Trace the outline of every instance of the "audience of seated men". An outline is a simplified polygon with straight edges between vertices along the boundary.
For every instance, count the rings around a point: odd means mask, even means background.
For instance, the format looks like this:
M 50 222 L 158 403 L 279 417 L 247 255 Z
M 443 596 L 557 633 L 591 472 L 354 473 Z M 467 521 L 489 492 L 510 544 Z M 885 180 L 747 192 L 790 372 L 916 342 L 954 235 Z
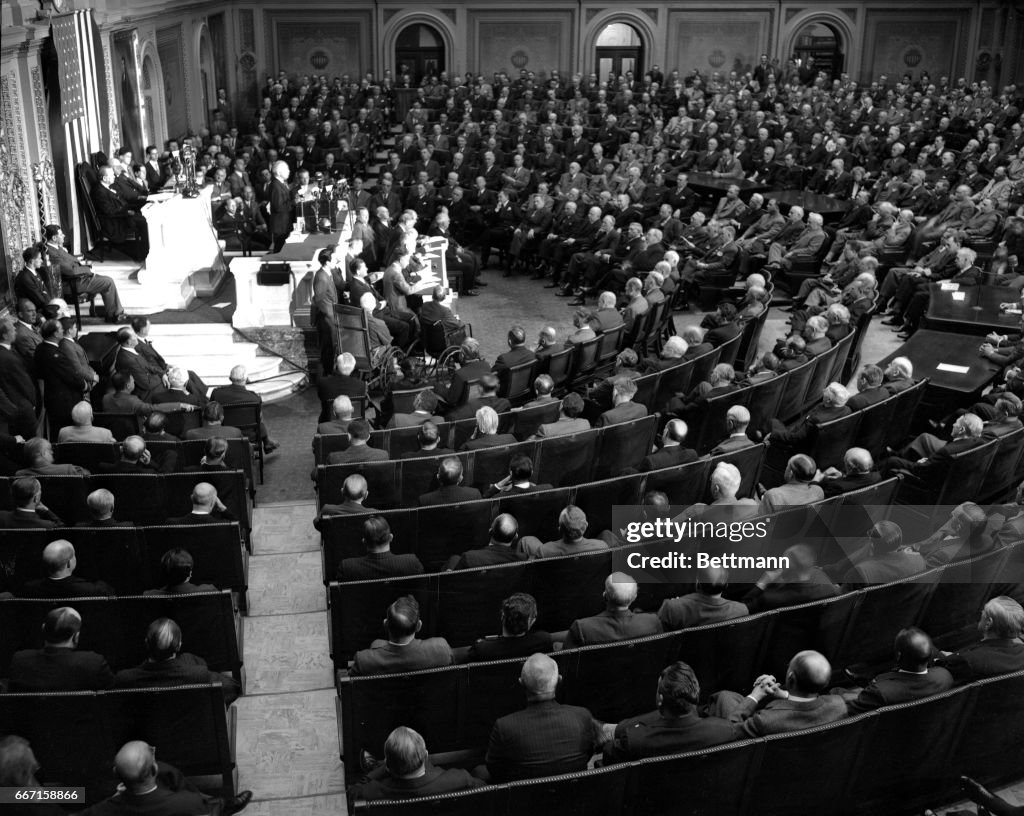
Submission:
M 1019 602 L 1009 596 L 998 596 L 988 601 L 983 607 L 977 627 L 981 637 L 980 641 L 955 652 L 940 652 L 935 659 L 935 664 L 946 669 L 957 683 L 965 683 L 1002 674 L 1024 670 L 1024 643 L 1021 639 L 1024 628 L 1024 609 Z
M 946 668 L 930 665 L 934 649 L 931 638 L 923 631 L 914 626 L 900 630 L 895 639 L 895 669 L 877 675 L 862 689 L 834 688 L 831 693 L 839 696 L 846 701 L 849 714 L 853 716 L 878 709 L 885 706 L 913 701 L 946 691 L 954 685 L 954 678 Z
M 560 407 L 558 420 L 552 422 L 540 424 L 530 439 L 538 439 L 569 435 L 590 430 L 590 423 L 581 416 L 585 407 L 583 398 L 577 392 L 571 392 L 562 399 Z
M 558 524 L 560 539 L 541 543 L 539 539 L 533 536 L 523 536 L 520 541 L 520 549 L 532 558 L 554 557 L 596 550 L 608 549 L 608 544 L 600 539 L 585 538 L 588 522 L 585 512 L 574 505 L 568 505 L 559 513 Z
M 89 493 L 86 499 L 86 509 L 89 517 L 77 523 L 75 527 L 103 528 L 133 527 L 135 523 L 128 521 L 119 521 L 114 517 L 115 505 L 115 496 L 108 490 L 101 488 Z
M 674 631 L 743 617 L 749 614 L 747 607 L 742 603 L 723 598 L 723 594 L 728 586 L 728 570 L 718 567 L 705 567 L 698 571 L 693 592 L 663 601 L 657 614 L 666 631 Z
M 818 651 L 806 650 L 797 653 L 789 662 L 785 678 L 781 685 L 773 675 L 761 675 L 755 681 L 752 691 L 745 696 L 729 689 L 715 693 L 709 708 L 711 714 L 733 722 L 733 732 L 736 739 L 757 738 L 811 728 L 839 720 L 847 715 L 847 704 L 841 697 L 825 693 L 833 673 L 828 660 Z
M 486 784 L 465 770 L 457 768 L 444 769 L 433 765 L 429 758 L 425 742 L 420 734 L 410 728 L 400 726 L 391 731 L 384 744 L 384 763 L 369 773 L 366 781 L 351 786 L 347 792 L 350 801 L 364 801 L 406 799 L 450 793 L 479 787 Z
M 143 741 L 130 741 L 123 745 L 114 759 L 113 769 L 119 783 L 113 795 L 82 812 L 84 816 L 120 816 L 148 814 L 185 815 L 219 813 L 229 816 L 244 809 L 252 799 L 252 791 L 244 790 L 227 800 L 206 796 L 175 767 L 156 759 L 156 748 Z
M 114 688 L 136 688 L 169 687 L 192 684 L 221 683 L 226 705 L 230 705 L 240 694 L 239 684 L 232 677 L 208 670 L 205 660 L 198 656 L 182 651 L 182 634 L 177 622 L 164 617 L 153 621 L 148 627 L 145 639 L 147 659 L 137 667 L 120 670 L 114 677 Z
M 605 610 L 597 615 L 578 619 L 572 623 L 562 644 L 565 649 L 637 638 L 661 633 L 663 629 L 659 616 L 652 613 L 635 613 L 631 608 L 637 599 L 638 587 L 634 578 L 622 572 L 612 572 L 605 581 L 603 595 Z
M 436 479 L 438 488 L 421 495 L 418 499 L 419 506 L 425 506 L 449 504 L 475 500 L 482 498 L 480 491 L 476 488 L 463 486 L 463 466 L 461 460 L 454 456 L 443 458 L 439 465 Z
M 201 482 L 195 485 L 191 493 L 190 498 L 192 508 L 190 513 L 182 516 L 168 518 L 166 525 L 184 525 L 209 524 L 238 521 L 233 514 L 218 497 L 218 491 L 211 483 Z
M 114 677 L 104 657 L 91 651 L 77 650 L 83 622 L 78 612 L 70 607 L 58 607 L 46 613 L 42 626 L 43 648 L 17 651 L 11 658 L 7 690 L 11 692 L 93 691 L 111 688 Z
M 58 443 L 77 442 L 113 444 L 115 440 L 109 429 L 93 426 L 93 412 L 92 405 L 86 401 L 80 401 L 73 407 L 71 413 L 72 425 L 61 428 L 58 434 Z
M 387 520 L 380 516 L 371 516 L 364 521 L 362 527 L 362 542 L 366 552 L 365 555 L 343 559 L 338 568 L 337 580 L 343 582 L 423 574 L 424 568 L 417 556 L 411 553 L 395 554 L 390 550 L 393 537 Z
M 696 451 L 683 445 L 688 433 L 688 428 L 685 422 L 679 419 L 672 419 L 666 424 L 661 437 L 661 446 L 642 460 L 639 467 L 640 473 L 685 464 L 696 461 L 699 457 Z
M 623 720 L 616 724 L 612 738 L 605 744 L 603 754 L 604 763 L 609 764 L 701 749 L 733 741 L 735 737 L 732 723 L 716 716 L 701 716 L 698 709 L 700 702 L 700 685 L 695 673 L 689 665 L 681 661 L 676 661 L 663 669 L 659 677 L 655 699 L 656 707 L 654 711 Z
M 202 408 L 203 418 L 203 426 L 187 430 L 184 435 L 184 440 L 207 439 L 213 437 L 218 437 L 226 439 L 240 439 L 245 436 L 238 427 L 223 425 L 224 413 L 222 405 L 215 400 L 211 400 Z
M 89 471 L 82 467 L 71 464 L 55 464 L 53 448 L 50 442 L 42 437 L 33 437 L 24 444 L 23 451 L 24 460 L 28 463 L 28 467 L 21 468 L 14 473 L 16 477 L 28 476 L 32 477 L 60 475 L 83 476 L 89 475 Z
M 593 755 L 603 747 L 605 741 L 604 728 L 586 708 L 561 704 L 554 699 L 560 679 L 557 663 L 545 654 L 533 654 L 525 662 L 520 674 L 520 684 L 527 697 L 527 709 L 499 718 L 492 728 L 485 757 L 486 769 L 478 769 L 478 774 L 496 783 L 583 771 Z
M 499 416 L 495 409 L 484 405 L 475 411 L 476 421 L 476 427 L 468 440 L 461 446 L 460 451 L 469 451 L 516 444 L 518 441 L 512 433 L 498 433 L 499 423 Z
M 100 596 L 111 596 L 115 594 L 113 588 L 103 580 L 89 580 L 73 574 L 78 564 L 73 544 L 64 539 L 58 539 L 47 544 L 42 553 L 42 561 L 47 577 L 30 580 L 26 582 L 20 593 L 21 597 L 57 599 Z
M 142 593 L 147 596 L 169 596 L 218 591 L 216 587 L 210 584 L 196 584 L 192 582 L 194 567 L 194 559 L 190 552 L 177 546 L 165 552 L 162 556 L 160 562 L 163 585 L 158 588 L 146 590 Z
M 515 593 L 502 601 L 500 613 L 501 634 L 482 637 L 467 649 L 466 659 L 470 662 L 478 662 L 527 657 L 532 654 L 552 652 L 554 646 L 552 637 L 548 632 L 533 629 L 538 614 L 536 601 L 531 595 L 524 593 Z
M 385 639 L 374 640 L 369 648 L 358 651 L 351 664 L 350 675 L 374 675 L 407 672 L 450 665 L 454 662 L 450 646 L 444 638 L 438 637 L 422 639 L 416 637 L 422 626 L 419 605 L 414 597 L 407 595 L 399 598 L 388 607 L 384 623 Z
M 813 459 L 805 454 L 796 454 L 788 460 L 784 473 L 784 483 L 762 492 L 758 511 L 761 515 L 774 512 L 780 508 L 809 504 L 820 500 L 825 497 L 822 488 L 813 481 L 817 473 L 817 468 Z
M 498 482 L 488 485 L 482 494 L 484 498 L 491 498 L 497 496 L 511 496 L 524 494 L 553 488 L 552 484 L 546 483 L 538 484 L 532 480 L 534 466 L 532 460 L 524 454 L 515 454 L 510 458 L 509 467 L 509 473 Z
M 327 465 L 346 464 L 388 460 L 388 451 L 368 445 L 371 435 L 370 425 L 366 419 L 353 419 L 348 423 L 346 431 L 349 436 L 349 446 L 341 451 L 334 451 L 327 455 Z M 338 397 L 335 402 L 348 399 L 345 397 Z
M 10 494 L 15 509 L 0 511 L 0 529 L 39 528 L 54 528 L 62 525 L 62 520 L 42 503 L 42 487 L 38 479 L 30 476 L 22 476 L 14 479 L 10 486 Z
M 357 376 L 353 376 L 356 366 L 356 359 L 350 352 L 344 352 L 336 356 L 334 367 L 334 373 L 319 377 L 317 383 L 317 393 L 321 406 L 325 406 L 339 396 L 356 397 L 366 397 L 367 393 L 366 382 Z M 325 415 L 325 409 L 322 408 L 319 422 L 327 421 L 331 418 Z
M 331 415 L 329 419 L 319 422 L 317 429 L 317 434 L 324 435 L 343 434 L 348 433 L 348 426 L 353 421 L 354 407 L 349 396 L 339 395 L 332 400 L 331 407 Z
M 751 614 L 810 602 L 837 596 L 839 590 L 824 571 L 817 566 L 814 550 L 808 544 L 795 544 L 785 549 L 783 555 L 789 566 L 773 570 L 767 570 L 741 599 Z

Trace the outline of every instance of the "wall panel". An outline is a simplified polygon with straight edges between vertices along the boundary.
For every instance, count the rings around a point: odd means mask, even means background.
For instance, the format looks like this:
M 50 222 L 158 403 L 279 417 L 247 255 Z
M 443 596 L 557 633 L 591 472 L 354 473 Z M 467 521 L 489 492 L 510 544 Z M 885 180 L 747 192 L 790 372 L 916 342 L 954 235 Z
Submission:
M 723 72 L 752 70 L 761 53 L 768 52 L 774 25 L 773 12 L 769 10 L 721 10 L 672 11 L 669 15 L 669 39 L 666 63 L 679 69 L 684 76 L 697 69 L 704 73 L 715 71 Z
M 916 76 L 927 70 L 935 78 L 946 74 L 952 78 L 965 74 L 966 47 L 970 10 L 935 10 L 923 19 L 921 13 L 870 9 L 866 23 L 864 72 L 873 77 L 883 73 L 893 79 L 910 70 Z
M 324 11 L 266 10 L 267 55 L 272 61 L 275 72 L 281 70 L 297 75 L 323 73 L 329 76 L 340 76 L 346 74 L 357 77 L 370 69 L 373 63 L 370 42 L 371 18 L 369 12 L 340 13 Z
M 497 71 L 504 71 L 512 75 L 523 69 L 546 75 L 553 69 L 564 71 L 571 70 L 575 62 L 573 21 L 574 15 L 571 11 L 531 12 L 528 16 L 511 10 L 496 11 L 469 11 L 469 69 L 488 76 Z

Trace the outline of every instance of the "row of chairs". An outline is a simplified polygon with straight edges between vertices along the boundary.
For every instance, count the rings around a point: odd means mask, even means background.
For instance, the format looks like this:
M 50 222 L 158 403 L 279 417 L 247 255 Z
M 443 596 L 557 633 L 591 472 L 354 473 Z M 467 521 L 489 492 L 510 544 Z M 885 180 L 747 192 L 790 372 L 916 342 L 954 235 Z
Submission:
M 499 481 L 508 475 L 509 462 L 513 455 L 524 454 L 534 462 L 534 481 L 561 487 L 620 474 L 624 469 L 638 466 L 651 448 L 659 418 L 655 415 L 564 436 L 545 438 L 503 446 L 456 453 L 463 466 L 463 484 L 484 487 Z M 316 482 L 320 507 L 337 499 L 345 479 L 353 473 L 361 473 L 368 482 L 371 506 L 386 508 L 416 505 L 418 498 L 432 489 L 441 459 L 447 457 L 430 457 L 316 466 Z
M 247 499 L 244 470 L 226 470 L 219 471 L 161 474 L 94 474 L 89 476 L 67 475 L 45 475 L 37 477 L 41 484 L 44 504 L 69 526 L 90 520 L 85 500 L 89 493 L 100 488 L 109 490 L 115 496 L 115 517 L 121 521 L 130 521 L 138 525 L 161 525 L 169 518 L 184 516 L 191 512 L 191 494 L 195 485 L 201 482 L 211 483 L 217 490 L 219 499 L 235 517 L 248 547 L 251 527 L 251 507 Z M 10 487 L 14 477 L 0 477 L 0 510 L 13 510 Z
M 114 597 L 77 598 L 62 600 L 10 598 L 0 598 L 0 625 L 5 633 L 0 645 L 0 677 L 7 677 L 12 657 L 18 650 L 42 648 L 41 623 L 50 609 L 71 605 L 82 616 L 83 624 L 78 648 L 99 653 L 105 657 L 112 671 L 138 666 L 146 660 L 145 639 L 146 631 L 151 622 L 162 617 L 172 618 L 182 630 L 183 650 L 203 658 L 211 670 L 230 673 L 244 690 L 243 653 L 243 626 L 235 614 L 231 591 L 220 591 L 168 596 L 121 595 Z
M 419 599 L 423 620 L 422 636 L 444 636 L 453 646 L 465 646 L 494 631 L 498 601 L 515 592 L 529 592 L 538 600 L 538 629 L 564 631 L 573 621 L 602 611 L 604 579 L 633 552 L 650 555 L 664 555 L 664 541 L 619 548 L 471 569 L 348 582 L 331 582 L 328 587 L 332 650 L 336 668 L 343 668 L 353 654 L 381 635 L 381 614 L 397 598 L 408 593 Z M 765 517 L 772 533 L 770 539 L 733 544 L 735 550 L 745 555 L 779 555 L 790 543 L 811 544 L 819 553 L 821 563 L 839 562 L 844 556 L 844 538 L 830 531 L 856 526 L 860 536 L 876 521 L 894 517 L 886 503 L 899 487 L 896 479 L 818 503 L 798 519 L 793 513 Z M 679 570 L 671 581 L 665 574 L 660 581 L 641 581 L 635 607 L 656 612 L 663 600 L 690 590 L 695 574 L 689 570 Z M 692 555 L 696 543 L 690 540 L 672 545 L 674 550 Z M 485 545 L 486 537 L 471 543 L 461 542 L 456 550 Z M 353 519 L 349 532 L 354 533 L 361 519 Z M 733 585 L 741 586 L 734 576 Z
M 29 741 L 40 766 L 38 777 L 43 785 L 85 788 L 85 803 L 94 804 L 115 793 L 117 782 L 112 770 L 112 760 L 122 745 L 131 740 L 142 740 L 158 748 L 160 761 L 173 765 L 205 791 L 230 799 L 237 789 L 235 750 L 236 713 L 233 706 L 226 710 L 220 682 L 159 688 L 88 692 L 0 693 L 0 732 L 18 734 Z
M 236 522 L 184 526 L 35 528 L 7 530 L 0 540 L 0 568 L 9 578 L 7 588 L 17 593 L 25 582 L 45 577 L 46 571 L 42 561 L 42 551 L 48 543 L 60 538 L 70 541 L 75 548 L 78 575 L 104 579 L 119 594 L 136 594 L 161 585 L 163 580 L 160 562 L 164 552 L 177 547 L 185 547 L 195 559 L 194 584 L 209 583 L 237 594 L 240 608 L 244 611 L 247 607 L 248 554 L 243 546 L 240 527 Z
M 646 816 L 650 814 L 715 814 L 719 816 L 873 816 L 880 813 L 911 816 L 927 807 L 961 798 L 959 775 L 964 774 L 992 787 L 1016 779 L 1020 775 L 1019 747 L 1024 738 L 1024 717 L 1018 702 L 1024 691 L 1024 671 L 976 682 L 921 701 L 890 706 L 824 726 L 685 753 L 624 763 L 582 772 L 485 787 L 471 791 L 404 800 L 352 801 L 350 812 L 411 816 L 444 813 L 448 816 L 511 816 L 518 813 L 547 812 L 593 816 Z
M 927 626 L 936 638 L 962 627 L 962 617 L 975 620 L 986 600 L 1005 591 L 1007 561 L 1013 558 L 1018 579 L 1022 576 L 1024 549 L 1019 544 L 975 559 L 932 570 L 919 576 L 817 602 L 765 612 L 743 618 L 627 641 L 553 652 L 562 680 L 559 692 L 562 703 L 586 706 L 598 720 L 613 722 L 651 710 L 652 694 L 663 666 L 680 659 L 695 668 L 704 698 L 721 689 L 746 690 L 762 671 L 784 677 L 787 661 L 799 650 L 812 648 L 822 651 L 837 671 L 856 662 L 890 659 L 893 640 L 899 629 L 913 625 Z M 523 707 L 518 677 L 524 659 L 508 659 L 389 675 L 357 676 L 337 675 L 342 753 L 348 772 L 355 772 L 363 749 L 379 756 L 386 736 L 397 725 L 406 724 L 420 732 L 435 753 L 481 749 L 495 720 Z M 956 618 L 943 606 L 953 595 L 959 596 Z M 969 575 L 971 584 L 960 583 Z

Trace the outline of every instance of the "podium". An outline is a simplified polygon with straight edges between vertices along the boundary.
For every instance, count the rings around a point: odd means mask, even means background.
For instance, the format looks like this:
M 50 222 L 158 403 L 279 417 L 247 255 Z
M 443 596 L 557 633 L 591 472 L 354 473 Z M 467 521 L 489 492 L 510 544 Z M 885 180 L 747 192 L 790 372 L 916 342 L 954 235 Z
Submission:
M 144 268 L 139 271 L 138 280 L 143 285 L 166 286 L 183 283 L 198 272 L 212 271 L 211 279 L 224 272 L 224 265 L 220 247 L 212 222 L 211 200 L 207 191 L 194 198 L 185 198 L 179 194 L 154 194 L 141 211 L 147 221 L 150 250 Z

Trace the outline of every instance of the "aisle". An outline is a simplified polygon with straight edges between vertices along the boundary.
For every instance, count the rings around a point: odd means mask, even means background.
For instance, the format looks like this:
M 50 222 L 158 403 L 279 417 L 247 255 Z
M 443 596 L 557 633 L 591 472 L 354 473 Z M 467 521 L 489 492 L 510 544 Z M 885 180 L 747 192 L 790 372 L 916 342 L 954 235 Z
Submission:
M 244 659 L 247 677 L 246 695 L 237 700 L 238 720 L 236 751 L 240 788 L 253 790 L 254 799 L 245 812 L 249 816 L 341 816 L 347 812 L 344 794 L 344 776 L 339 754 L 333 682 L 318 536 L 312 527 L 315 505 L 313 501 L 260 504 L 254 511 L 253 546 L 249 576 L 250 615 L 244 620 Z

